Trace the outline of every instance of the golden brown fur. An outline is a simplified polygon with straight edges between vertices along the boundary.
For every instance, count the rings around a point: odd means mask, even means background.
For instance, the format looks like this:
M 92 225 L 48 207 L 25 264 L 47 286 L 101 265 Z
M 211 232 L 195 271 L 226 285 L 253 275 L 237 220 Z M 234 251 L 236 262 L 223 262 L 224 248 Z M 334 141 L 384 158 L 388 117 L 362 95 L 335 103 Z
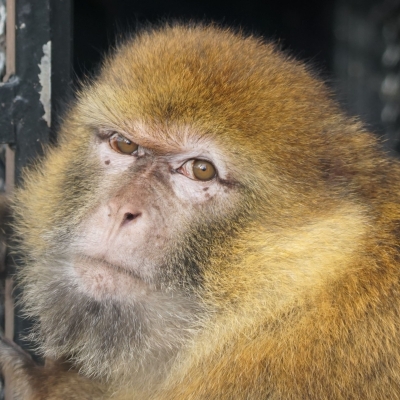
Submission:
M 273 45 L 211 26 L 176 26 L 140 33 L 107 60 L 99 77 L 79 94 L 79 99 L 64 120 L 58 146 L 48 150 L 46 157 L 25 174 L 25 186 L 17 192 L 14 206 L 16 227 L 27 261 L 19 273 L 29 314 L 39 318 L 38 341 L 45 355 L 66 358 L 81 373 L 55 366 L 38 368 L 25 359 L 23 372 L 17 367 L 17 387 L 26 386 L 25 399 L 150 399 L 154 400 L 225 399 L 400 399 L 399 234 L 400 208 L 399 163 L 383 154 L 374 136 L 365 131 L 361 123 L 342 114 L 326 87 L 306 66 L 277 51 Z M 131 133 L 140 145 L 151 149 L 155 160 L 172 156 L 191 141 L 211 148 L 227 170 L 216 197 L 179 211 L 174 204 L 163 203 L 178 225 L 168 236 L 174 244 L 171 251 L 183 272 L 181 283 L 172 270 L 169 278 L 175 300 L 160 289 L 144 307 L 144 322 L 152 321 L 154 329 L 147 339 L 148 353 L 111 328 L 117 321 L 97 322 L 89 305 L 86 313 L 94 321 L 86 326 L 101 328 L 107 356 L 103 358 L 97 342 L 85 338 L 85 332 L 64 341 L 51 330 L 66 322 L 57 315 L 75 316 L 39 295 L 46 288 L 60 291 L 63 300 L 74 304 L 75 286 L 63 290 L 61 278 L 70 262 L 70 242 L 97 209 L 102 196 L 132 198 L 147 181 L 131 180 L 136 189 L 127 188 L 125 172 L 108 176 L 106 167 L 96 159 L 92 132 L 105 128 Z M 23 361 L 4 344 L 1 355 L 6 366 Z M 121 305 L 121 319 L 129 309 L 129 303 Z M 159 251 L 150 246 L 149 254 L 156 259 Z M 161 314 L 162 326 L 152 319 Z M 165 350 L 158 334 L 165 334 Z M 177 315 L 177 326 L 167 315 Z M 82 295 L 82 304 L 94 305 Z M 140 365 L 128 356 L 133 351 Z

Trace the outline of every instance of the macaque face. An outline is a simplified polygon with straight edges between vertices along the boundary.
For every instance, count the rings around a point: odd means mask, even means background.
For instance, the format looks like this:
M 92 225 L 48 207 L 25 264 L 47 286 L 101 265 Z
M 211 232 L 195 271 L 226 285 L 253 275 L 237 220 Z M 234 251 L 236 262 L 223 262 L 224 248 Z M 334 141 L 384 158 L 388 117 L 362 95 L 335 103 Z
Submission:
M 189 271 L 183 272 L 175 264 L 186 247 L 194 229 L 212 230 L 212 225 L 216 223 L 214 215 L 229 214 L 229 209 L 234 209 L 234 194 L 238 192 L 237 182 L 227 180 L 227 162 L 208 140 L 199 141 L 190 131 L 186 133 L 186 142 L 173 145 L 159 142 L 149 134 L 150 128 L 139 124 L 138 127 L 130 132 L 99 128 L 90 139 L 89 153 L 101 177 L 99 181 L 99 199 L 95 199 L 93 206 L 77 227 L 71 246 L 73 250 L 73 267 L 70 272 L 83 292 L 100 301 L 108 298 L 119 299 L 145 299 L 149 291 L 169 291 L 179 288 L 191 291 L 201 280 L 200 265 L 193 264 Z M 206 237 L 189 246 L 205 246 L 210 237 Z M 185 283 L 190 283 L 186 289 Z
M 160 130 L 145 124 L 131 122 L 132 130 L 81 125 L 80 130 L 86 136 L 73 136 L 60 145 L 59 150 L 67 149 L 61 186 L 68 188 L 53 207 L 58 216 L 56 228 L 50 230 L 45 237 L 46 245 L 46 257 L 41 264 L 41 274 L 34 285 L 28 284 L 27 296 L 38 298 L 37 292 L 41 292 L 40 300 L 29 304 L 41 315 L 37 333 L 44 341 L 45 354 L 52 357 L 70 357 L 84 373 L 104 378 L 132 379 L 129 372 L 133 369 L 146 375 L 150 369 L 152 378 L 157 379 L 157 369 L 166 370 L 160 360 L 170 361 L 188 338 L 195 333 L 204 314 L 202 277 L 213 252 L 217 253 L 230 238 L 230 233 L 235 225 L 239 226 L 243 211 L 237 205 L 242 195 L 240 183 L 228 171 L 229 160 L 211 139 L 198 137 L 189 128 L 176 126 L 169 128 L 168 134 L 174 135 L 174 141 L 159 140 Z M 80 187 L 91 188 L 81 198 L 75 198 Z M 142 374 L 136 373 L 139 382 L 151 382 L 141 378 Z M 54 319 L 64 322 L 54 327 Z M 76 169 L 77 164 L 85 167 Z

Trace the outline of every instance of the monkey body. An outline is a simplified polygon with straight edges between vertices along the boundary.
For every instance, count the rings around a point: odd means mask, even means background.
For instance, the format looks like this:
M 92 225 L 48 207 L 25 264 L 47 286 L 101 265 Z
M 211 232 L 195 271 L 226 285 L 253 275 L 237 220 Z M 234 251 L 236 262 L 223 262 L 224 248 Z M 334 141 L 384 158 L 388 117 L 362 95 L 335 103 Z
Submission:
M 399 163 L 383 154 L 376 139 L 356 120 L 343 115 L 326 88 L 305 66 L 260 40 L 213 27 L 178 25 L 141 33 L 106 60 L 98 78 L 82 90 L 63 123 L 58 145 L 48 150 L 45 157 L 25 174 L 24 186 L 16 192 L 14 206 L 16 235 L 26 258 L 18 274 L 27 313 L 39 320 L 33 334 L 45 357 L 67 360 L 68 369 L 60 363 L 39 367 L 5 342 L 0 348 L 3 368 L 12 374 L 23 399 L 238 399 L 400 399 L 399 232 Z

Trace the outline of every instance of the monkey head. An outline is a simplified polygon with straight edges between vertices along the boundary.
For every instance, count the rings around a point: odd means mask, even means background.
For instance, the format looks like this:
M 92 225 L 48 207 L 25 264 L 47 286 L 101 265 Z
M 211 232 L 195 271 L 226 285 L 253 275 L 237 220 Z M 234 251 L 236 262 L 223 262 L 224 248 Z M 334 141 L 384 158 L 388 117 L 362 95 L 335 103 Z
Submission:
M 281 312 L 287 304 L 331 276 L 345 258 L 354 252 L 357 239 L 363 235 L 364 209 L 354 198 L 369 197 L 365 177 L 375 156 L 375 143 L 358 122 L 342 115 L 323 83 L 305 66 L 261 40 L 211 26 L 173 26 L 140 33 L 106 59 L 98 77 L 84 85 L 63 121 L 57 145 L 47 149 L 45 156 L 26 172 L 23 187 L 17 191 L 14 208 L 17 233 L 25 259 L 19 273 L 26 313 L 38 320 L 33 334 L 45 356 L 66 358 L 77 366 L 83 374 L 101 379 L 147 381 L 148 371 L 157 381 L 192 344 L 193 340 L 216 321 L 245 321 L 242 326 Z

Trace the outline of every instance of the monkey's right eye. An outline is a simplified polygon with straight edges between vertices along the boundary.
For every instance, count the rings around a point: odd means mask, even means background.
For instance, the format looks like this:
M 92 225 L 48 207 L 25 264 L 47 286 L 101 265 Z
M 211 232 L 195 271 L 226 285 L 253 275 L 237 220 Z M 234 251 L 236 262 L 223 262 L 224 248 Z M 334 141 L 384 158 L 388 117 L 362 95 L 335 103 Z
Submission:
M 110 147 L 117 152 L 123 154 L 127 155 L 131 155 L 137 151 L 139 146 L 135 143 L 124 137 L 121 135 L 117 134 L 115 135 L 114 135 L 109 139 Z

